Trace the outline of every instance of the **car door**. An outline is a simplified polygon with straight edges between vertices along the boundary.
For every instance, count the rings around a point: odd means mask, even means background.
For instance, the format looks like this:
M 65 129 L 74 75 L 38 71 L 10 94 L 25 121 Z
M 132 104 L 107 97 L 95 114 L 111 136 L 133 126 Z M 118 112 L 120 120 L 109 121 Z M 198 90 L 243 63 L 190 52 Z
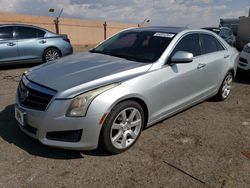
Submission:
M 201 49 L 199 39 L 199 34 L 188 34 L 182 38 L 178 43 L 171 54 L 169 59 L 178 51 L 184 51 L 188 52 L 193 53 L 194 57 L 193 61 L 189 63 L 177 63 L 173 64 L 168 60 L 170 65 L 165 67 L 160 71 L 162 75 L 161 103 L 162 107 L 162 114 L 170 114 L 179 110 L 193 103 L 198 101 L 202 99 L 203 85 L 203 72 L 202 70 L 204 65 L 201 60 Z
M 201 43 L 202 51 L 201 61 L 203 62 L 205 66 L 203 70 L 203 79 L 204 79 L 203 83 L 204 91 L 204 95 L 207 94 L 214 93 L 218 88 L 218 87 L 221 83 L 220 84 L 221 79 L 223 79 L 226 73 L 228 64 L 227 62 L 230 57 L 228 50 L 218 41 L 218 39 L 213 36 L 209 34 L 200 34 L 200 39 Z
M 3 62 L 14 61 L 18 60 L 19 56 L 17 48 L 17 42 L 15 38 L 14 40 L 13 31 L 13 27 L 11 26 L 2 26 L 4 27 L 0 27 L 0 62 Z
M 44 48 L 45 40 L 44 42 L 43 38 L 46 33 L 45 31 L 36 28 L 30 27 L 20 26 L 16 26 L 15 29 L 15 33 L 16 37 L 18 40 L 18 49 L 20 57 L 20 59 L 37 59 L 41 60 L 42 59 L 42 55 Z

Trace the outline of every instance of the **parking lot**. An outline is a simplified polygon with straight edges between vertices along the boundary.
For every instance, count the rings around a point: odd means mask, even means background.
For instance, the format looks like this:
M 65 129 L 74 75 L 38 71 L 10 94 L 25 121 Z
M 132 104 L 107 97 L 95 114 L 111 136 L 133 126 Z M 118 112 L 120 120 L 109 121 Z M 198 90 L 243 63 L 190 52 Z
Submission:
M 206 101 L 161 122 L 143 131 L 140 138 L 133 148 L 124 153 L 117 155 L 109 155 L 101 150 L 84 152 L 63 150 L 43 146 L 37 141 L 29 137 L 20 131 L 14 118 L 15 92 L 21 75 L 30 66 L 22 66 L 17 68 L 12 66 L 0 70 L 0 187 L 248 187 L 250 183 L 250 72 L 239 71 L 230 96 L 225 102 L 217 102 L 213 99 Z M 83 49 L 78 47 L 77 51 Z

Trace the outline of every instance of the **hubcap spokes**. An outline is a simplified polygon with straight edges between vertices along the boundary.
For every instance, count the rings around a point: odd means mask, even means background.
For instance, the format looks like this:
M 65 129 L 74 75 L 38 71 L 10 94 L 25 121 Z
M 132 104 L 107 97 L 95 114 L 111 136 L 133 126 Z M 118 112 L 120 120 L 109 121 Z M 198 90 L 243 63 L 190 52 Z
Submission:
M 229 97 L 228 96 L 231 90 L 232 84 L 233 79 L 231 75 L 228 75 L 226 79 L 224 81 L 222 89 L 222 94 L 223 98 Z
M 140 112 L 135 108 L 126 108 L 118 114 L 113 123 L 111 129 L 110 136 L 113 146 L 119 149 L 124 149 L 128 147 L 135 141 L 139 134 L 142 126 L 142 121 Z
M 54 50 L 49 50 L 46 54 L 46 60 L 47 62 L 55 60 L 59 58 L 60 57 L 58 52 Z

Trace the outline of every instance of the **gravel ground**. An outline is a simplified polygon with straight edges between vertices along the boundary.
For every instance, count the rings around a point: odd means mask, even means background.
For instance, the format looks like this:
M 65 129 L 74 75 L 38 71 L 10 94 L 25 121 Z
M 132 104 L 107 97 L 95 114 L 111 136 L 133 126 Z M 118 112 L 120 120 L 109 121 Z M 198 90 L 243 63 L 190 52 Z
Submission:
M 138 142 L 127 152 L 117 155 L 109 155 L 100 150 L 85 152 L 62 150 L 43 146 L 37 141 L 29 137 L 20 131 L 14 118 L 15 91 L 21 75 L 29 67 L 10 67 L 0 70 L 0 187 L 222 187 L 249 187 L 250 183 L 250 72 L 239 72 L 230 97 L 225 102 L 218 102 L 211 100 L 206 101 L 144 130 Z

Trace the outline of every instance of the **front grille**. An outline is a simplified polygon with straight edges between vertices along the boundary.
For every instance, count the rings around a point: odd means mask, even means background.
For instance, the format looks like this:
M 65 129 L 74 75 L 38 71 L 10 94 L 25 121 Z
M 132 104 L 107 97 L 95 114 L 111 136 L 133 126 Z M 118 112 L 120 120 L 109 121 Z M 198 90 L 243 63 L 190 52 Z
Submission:
M 36 110 L 45 111 L 49 103 L 53 97 L 56 92 L 56 91 L 44 87 L 29 81 L 24 75 L 23 77 L 19 84 L 18 89 L 18 99 L 21 106 L 32 109 Z
M 37 131 L 37 129 L 27 124 L 24 126 L 23 127 L 24 129 L 29 132 L 35 135 L 36 135 Z
M 82 133 L 82 129 L 80 130 L 63 131 L 49 132 L 46 134 L 46 138 L 50 140 L 60 141 L 67 142 L 79 142 L 81 139 Z
M 248 65 L 241 63 L 238 64 L 244 67 L 246 67 Z
M 244 63 L 248 64 L 248 61 L 244 58 L 240 58 L 239 61 Z

